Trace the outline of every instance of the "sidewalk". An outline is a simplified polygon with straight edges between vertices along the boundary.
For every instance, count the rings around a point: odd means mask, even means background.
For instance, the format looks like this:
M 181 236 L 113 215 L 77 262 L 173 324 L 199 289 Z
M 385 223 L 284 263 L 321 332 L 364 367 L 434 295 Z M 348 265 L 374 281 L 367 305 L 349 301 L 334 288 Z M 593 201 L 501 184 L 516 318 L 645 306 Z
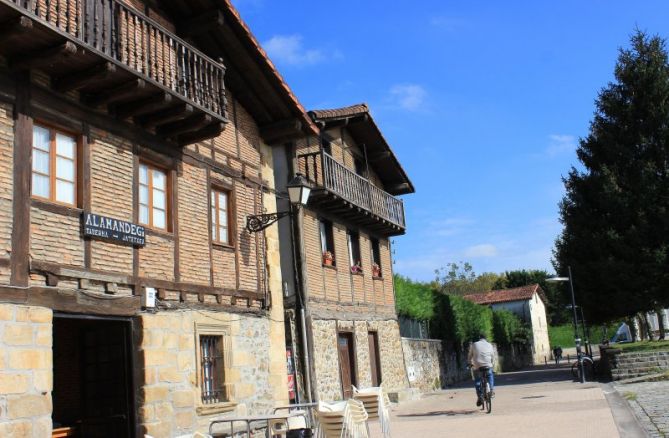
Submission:
M 658 438 L 669 437 L 669 381 L 660 381 L 658 382 L 645 382 L 625 384 L 618 382 L 614 384 L 614 388 L 625 398 L 627 399 L 634 413 L 642 427 L 643 427 L 650 438 Z
M 572 381 L 568 367 L 552 368 L 538 368 L 532 370 L 498 375 L 496 385 L 496 396 L 493 402 L 493 412 L 487 415 L 475 406 L 475 395 L 471 382 L 467 382 L 461 387 L 437 392 L 426 396 L 421 400 L 404 404 L 395 408 L 391 415 L 392 437 L 484 437 L 488 438 L 553 437 L 593 437 L 610 438 L 619 436 L 610 408 L 599 385 L 595 383 L 580 384 Z M 380 437 L 378 422 L 371 422 L 372 437 Z

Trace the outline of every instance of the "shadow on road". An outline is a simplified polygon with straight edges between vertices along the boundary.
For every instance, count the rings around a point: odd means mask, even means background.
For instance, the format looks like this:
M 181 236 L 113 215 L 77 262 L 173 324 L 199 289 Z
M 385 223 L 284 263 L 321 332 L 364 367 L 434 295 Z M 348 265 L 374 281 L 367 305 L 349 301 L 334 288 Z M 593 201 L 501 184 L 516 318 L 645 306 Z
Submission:
M 449 416 L 470 415 L 476 413 L 479 409 L 473 410 L 468 409 L 464 410 L 447 410 L 426 412 L 407 414 L 400 414 L 396 417 L 420 417 L 443 416 Z
M 570 369 L 571 364 L 565 364 L 557 367 L 553 365 L 543 365 L 531 367 L 523 370 L 503 373 L 495 375 L 495 386 L 520 385 L 539 383 L 546 383 L 557 382 L 574 381 Z M 452 389 L 473 387 L 473 383 L 470 379 L 456 384 L 450 387 Z

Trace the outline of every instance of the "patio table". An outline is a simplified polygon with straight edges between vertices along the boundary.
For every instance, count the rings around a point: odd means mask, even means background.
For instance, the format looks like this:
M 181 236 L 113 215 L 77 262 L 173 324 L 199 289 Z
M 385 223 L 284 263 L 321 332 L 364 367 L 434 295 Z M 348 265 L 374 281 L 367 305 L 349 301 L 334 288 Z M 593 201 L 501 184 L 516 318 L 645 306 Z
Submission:
M 230 436 L 233 436 L 234 430 L 233 432 L 234 423 L 238 422 L 242 422 L 246 424 L 246 432 L 248 437 L 250 437 L 251 427 L 251 423 L 256 422 L 265 422 L 267 427 L 266 434 L 268 438 L 271 438 L 270 426 L 271 424 L 282 420 L 287 422 L 287 418 L 301 414 L 297 413 L 291 413 L 287 412 L 285 413 L 277 413 L 261 415 L 231 417 L 213 421 L 210 423 L 209 430 L 210 435 L 214 436 L 214 425 L 221 424 L 230 423 Z M 219 434 L 224 432 L 218 431 Z

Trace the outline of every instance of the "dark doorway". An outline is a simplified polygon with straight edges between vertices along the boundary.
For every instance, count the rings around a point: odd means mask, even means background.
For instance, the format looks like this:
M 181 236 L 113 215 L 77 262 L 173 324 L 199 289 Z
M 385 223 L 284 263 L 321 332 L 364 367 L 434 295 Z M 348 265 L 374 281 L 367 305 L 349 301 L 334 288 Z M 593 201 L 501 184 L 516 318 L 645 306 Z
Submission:
M 357 385 L 357 381 L 355 373 L 355 356 L 353 346 L 353 338 L 352 333 L 345 333 L 338 333 L 338 344 L 339 358 L 341 373 L 342 390 L 344 399 L 352 398 L 352 385 Z
M 377 332 L 370 331 L 368 334 L 369 354 L 370 358 L 370 365 L 372 381 L 372 386 L 380 386 L 381 382 L 382 382 L 379 352 L 378 336 Z
M 86 318 L 55 315 L 53 326 L 53 355 L 54 359 L 53 416 L 54 428 L 70 428 L 76 437 L 97 438 L 134 438 L 134 428 L 131 353 L 131 321 L 96 318 Z

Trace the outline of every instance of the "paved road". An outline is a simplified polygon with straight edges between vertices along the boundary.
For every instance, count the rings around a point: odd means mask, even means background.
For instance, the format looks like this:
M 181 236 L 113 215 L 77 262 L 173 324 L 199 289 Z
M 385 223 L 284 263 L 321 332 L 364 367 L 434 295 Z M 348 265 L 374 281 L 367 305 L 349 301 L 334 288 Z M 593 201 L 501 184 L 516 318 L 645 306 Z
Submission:
M 669 437 L 669 381 L 661 381 L 659 382 L 649 382 L 626 384 L 616 384 L 615 389 L 622 395 L 629 399 L 629 403 L 639 421 L 650 438 L 660 438 Z
M 579 384 L 572 381 L 569 368 L 556 368 L 539 368 L 497 376 L 496 393 L 491 414 L 486 414 L 475 407 L 475 394 L 470 381 L 458 387 L 427 395 L 420 400 L 403 404 L 393 409 L 391 420 L 392 438 L 453 437 L 517 438 L 532 437 L 595 437 L 608 438 L 620 436 L 610 408 L 598 383 Z M 372 438 L 380 437 L 378 422 L 373 422 L 371 426 Z

